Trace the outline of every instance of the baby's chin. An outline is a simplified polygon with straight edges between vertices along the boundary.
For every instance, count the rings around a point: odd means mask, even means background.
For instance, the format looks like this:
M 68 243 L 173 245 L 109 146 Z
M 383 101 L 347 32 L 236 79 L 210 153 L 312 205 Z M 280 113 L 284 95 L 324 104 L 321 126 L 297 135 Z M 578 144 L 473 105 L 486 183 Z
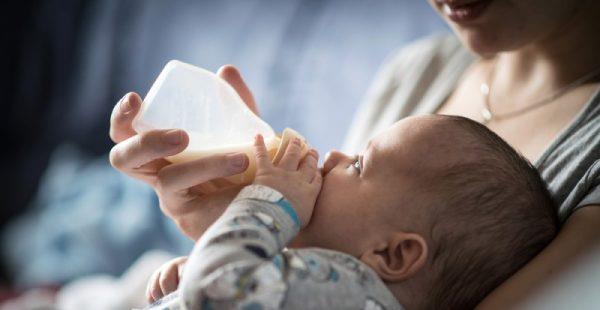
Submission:
M 313 232 L 312 228 L 309 223 L 309 225 L 300 231 L 297 235 L 288 245 L 289 248 L 301 248 L 316 247 L 320 247 L 319 238 L 315 238 L 315 234 Z
M 288 242 L 288 247 L 291 248 L 299 248 L 314 247 L 318 246 L 315 241 L 312 237 L 312 228 L 311 223 L 313 223 L 312 219 L 311 217 L 311 221 L 306 227 L 299 231 L 295 238 L 289 243 Z
M 302 248 L 311 247 L 310 245 L 306 245 L 301 235 L 299 234 L 290 242 L 288 243 L 287 247 L 290 248 L 295 248 L 293 249 Z

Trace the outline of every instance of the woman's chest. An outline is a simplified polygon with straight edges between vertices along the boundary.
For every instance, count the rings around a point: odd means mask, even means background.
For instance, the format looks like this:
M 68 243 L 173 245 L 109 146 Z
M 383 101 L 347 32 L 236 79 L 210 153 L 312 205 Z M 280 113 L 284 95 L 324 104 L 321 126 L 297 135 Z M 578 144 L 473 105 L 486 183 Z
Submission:
M 495 96 L 500 99 L 493 103 L 492 111 L 500 115 L 505 115 L 510 112 L 513 116 L 490 121 L 487 126 L 532 162 L 535 162 L 552 143 L 560 133 L 570 125 L 589 100 L 597 88 L 598 84 L 590 84 L 575 88 L 554 101 L 549 102 L 529 111 L 524 111 L 528 107 L 536 104 L 536 100 L 517 102 L 507 102 L 510 98 L 510 94 L 503 96 Z M 455 91 L 439 108 L 436 113 L 441 114 L 458 115 L 470 118 L 477 121 L 483 122 L 483 115 L 485 106 L 484 97 L 480 90 L 482 77 L 474 73 L 471 77 L 467 76 L 461 81 Z

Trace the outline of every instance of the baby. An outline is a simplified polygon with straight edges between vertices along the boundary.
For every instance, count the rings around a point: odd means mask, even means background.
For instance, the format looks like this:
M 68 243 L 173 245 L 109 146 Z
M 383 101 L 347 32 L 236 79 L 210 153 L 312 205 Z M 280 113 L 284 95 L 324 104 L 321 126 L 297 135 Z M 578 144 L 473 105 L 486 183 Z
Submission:
M 373 139 L 362 155 L 350 157 L 338 152 L 331 152 L 321 170 L 317 169 L 317 154 L 313 150 L 301 159 L 299 141 L 291 142 L 282 160 L 275 166 L 269 161 L 262 137 L 256 138 L 257 175 L 253 184 L 244 188 L 224 213 L 197 242 L 189 258 L 178 258 L 161 267 L 150 280 L 148 294 L 151 300 L 178 290 L 157 302 L 160 309 L 219 309 L 223 308 L 270 309 L 472 309 L 489 293 L 540 252 L 555 236 L 558 224 L 551 198 L 536 170 L 504 141 L 482 125 L 462 117 L 432 115 L 403 119 Z

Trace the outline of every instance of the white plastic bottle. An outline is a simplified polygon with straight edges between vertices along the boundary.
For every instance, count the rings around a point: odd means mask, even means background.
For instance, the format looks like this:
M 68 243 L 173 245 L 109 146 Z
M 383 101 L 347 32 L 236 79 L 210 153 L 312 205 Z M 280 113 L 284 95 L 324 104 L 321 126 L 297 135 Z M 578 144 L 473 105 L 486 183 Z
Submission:
M 144 99 L 140 112 L 133 121 L 133 128 L 139 133 L 154 129 L 166 129 L 175 128 L 185 130 L 189 136 L 189 145 L 184 151 L 167 159 L 174 163 L 186 162 L 214 154 L 238 152 L 245 152 L 250 160 L 248 169 L 243 173 L 226 178 L 236 184 L 247 184 L 252 182 L 256 171 L 253 143 L 256 135 L 261 133 L 273 162 L 278 162 L 291 139 L 298 136 L 303 142 L 303 156 L 308 150 L 308 146 L 304 138 L 292 129 L 286 128 L 281 136 L 276 135 L 272 128 L 249 109 L 234 89 L 226 82 L 212 72 L 175 60 L 170 60 L 159 75 Z

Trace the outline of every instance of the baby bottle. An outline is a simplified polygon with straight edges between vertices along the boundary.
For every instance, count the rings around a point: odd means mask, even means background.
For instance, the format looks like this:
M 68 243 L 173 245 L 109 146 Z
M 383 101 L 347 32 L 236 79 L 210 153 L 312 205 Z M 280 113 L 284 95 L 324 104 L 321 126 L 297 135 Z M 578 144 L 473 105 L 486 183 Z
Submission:
M 249 159 L 249 165 L 245 172 L 225 178 L 235 184 L 250 184 L 254 178 L 256 171 L 256 165 L 253 145 L 255 136 L 260 133 L 264 138 L 269 155 L 275 164 L 279 161 L 292 138 L 297 137 L 302 141 L 302 155 L 306 154 L 308 147 L 305 139 L 292 129 L 286 128 L 281 135 L 276 135 L 273 129 L 249 109 L 234 89 L 226 82 L 212 72 L 175 60 L 170 60 L 159 75 L 144 99 L 140 111 L 133 122 L 133 128 L 139 133 L 150 130 L 175 128 L 185 130 L 189 137 L 189 144 L 183 152 L 167 158 L 170 162 L 177 163 L 189 161 L 215 154 L 238 152 L 245 152 Z

